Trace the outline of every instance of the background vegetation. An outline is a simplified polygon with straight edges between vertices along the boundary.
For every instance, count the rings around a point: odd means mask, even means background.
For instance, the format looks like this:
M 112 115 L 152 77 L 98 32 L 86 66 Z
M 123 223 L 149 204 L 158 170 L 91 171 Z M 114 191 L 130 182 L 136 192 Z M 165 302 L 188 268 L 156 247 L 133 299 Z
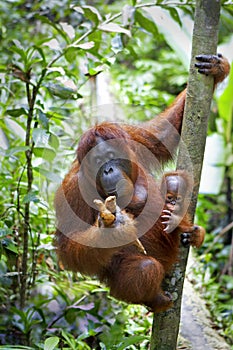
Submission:
M 0 53 L 0 184 L 0 299 L 0 348 L 61 349 L 148 349 L 152 318 L 143 307 L 126 305 L 110 298 L 106 289 L 96 281 L 66 272 L 57 263 L 53 245 L 54 220 L 53 201 L 54 192 L 71 163 L 80 134 L 109 111 L 108 104 L 112 97 L 120 104 L 120 120 L 136 122 L 151 118 L 166 107 L 184 87 L 187 80 L 194 4 L 190 1 L 157 1 L 151 4 L 143 1 L 79 1 L 61 0 L 45 1 L 7 0 L 0 3 L 0 30 L 2 49 Z M 200 224 L 208 228 L 207 239 L 199 255 L 195 281 L 198 288 L 205 297 L 216 326 L 232 345 L 233 335 L 233 240 L 232 236 L 233 208 L 232 200 L 233 162 L 232 152 L 233 104 L 233 73 L 217 92 L 211 114 L 208 143 L 211 151 L 206 160 L 197 215 Z M 219 37 L 220 51 L 233 61 L 232 51 L 233 11 L 231 1 L 222 1 L 222 11 Z M 94 106 L 101 102 L 106 104 L 101 113 Z M 101 78 L 107 79 L 107 90 Z M 157 16 L 150 11 L 155 8 Z

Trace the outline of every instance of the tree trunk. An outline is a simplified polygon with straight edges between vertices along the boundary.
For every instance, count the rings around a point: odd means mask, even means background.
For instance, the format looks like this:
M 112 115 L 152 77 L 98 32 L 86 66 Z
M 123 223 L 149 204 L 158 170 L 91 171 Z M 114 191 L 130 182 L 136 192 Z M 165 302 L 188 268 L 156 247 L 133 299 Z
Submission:
M 192 55 L 184 117 L 181 137 L 183 142 L 181 143 L 177 162 L 177 168 L 186 170 L 192 173 L 194 178 L 194 187 L 189 212 L 192 218 L 194 217 L 200 180 L 207 131 L 208 119 L 213 91 L 213 78 L 199 74 L 194 66 L 196 54 L 215 54 L 217 46 L 219 15 L 220 16 L 220 0 L 196 0 L 196 6 L 192 46 Z M 151 350 L 175 350 L 177 345 L 177 338 L 179 330 L 181 304 L 183 284 L 189 249 L 180 247 L 180 259 L 173 272 L 164 282 L 164 289 L 169 291 L 172 295 L 176 297 L 173 308 L 163 313 L 155 314 L 154 318 L 151 342 Z

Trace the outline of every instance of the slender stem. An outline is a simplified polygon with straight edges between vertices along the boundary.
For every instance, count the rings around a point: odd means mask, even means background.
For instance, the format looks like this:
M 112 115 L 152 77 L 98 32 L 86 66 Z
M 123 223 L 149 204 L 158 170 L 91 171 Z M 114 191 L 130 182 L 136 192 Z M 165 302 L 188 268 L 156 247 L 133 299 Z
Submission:
M 20 295 L 20 307 L 24 309 L 26 296 L 27 286 L 28 261 L 28 245 L 29 237 L 28 230 L 30 219 L 30 202 L 28 201 L 25 205 L 24 212 L 23 235 L 23 243 L 22 266 L 21 282 Z M 32 100 L 29 83 L 26 83 L 27 99 L 28 99 L 29 109 L 27 120 L 25 143 L 26 146 L 30 146 L 31 142 L 31 125 L 33 118 L 33 109 Z M 25 153 L 26 157 L 26 161 L 27 183 L 27 194 L 31 191 L 33 181 L 32 158 L 32 149 L 28 149 Z
M 29 194 L 32 188 L 33 180 L 32 155 L 33 156 L 34 143 L 31 137 L 32 125 L 34 113 L 34 108 L 38 92 L 43 80 L 47 70 L 43 70 L 37 85 L 32 87 L 32 91 L 30 88 L 31 86 L 30 82 L 26 82 L 26 88 L 27 98 L 29 109 L 27 117 L 27 121 L 25 141 L 25 146 L 31 147 L 25 152 L 26 159 L 26 163 L 27 185 L 27 194 Z M 30 222 L 30 201 L 26 201 L 24 209 L 23 234 L 23 245 L 22 264 L 20 280 L 21 284 L 20 291 L 20 305 L 21 309 L 24 308 L 25 304 L 27 290 L 28 278 L 28 262 L 29 244 Z

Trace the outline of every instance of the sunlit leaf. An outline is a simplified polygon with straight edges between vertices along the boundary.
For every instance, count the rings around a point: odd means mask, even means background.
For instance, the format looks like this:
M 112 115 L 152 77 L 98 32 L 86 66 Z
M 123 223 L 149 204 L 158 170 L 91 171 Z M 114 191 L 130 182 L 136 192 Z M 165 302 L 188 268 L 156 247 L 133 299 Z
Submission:
M 51 40 L 45 43 L 44 42 L 44 46 L 48 46 L 49 48 L 53 50 L 60 51 L 61 49 L 61 47 L 57 39 L 51 39 Z
M 12 147 L 8 149 L 5 153 L 5 155 L 9 157 L 15 155 L 15 154 L 24 152 L 30 149 L 30 147 L 28 146 L 20 146 L 16 147 Z
M 51 338 L 47 338 L 45 341 L 44 346 L 44 350 L 51 350 L 56 349 L 54 348 L 58 345 L 59 341 L 59 338 L 57 337 L 49 337 Z
M 73 9 L 78 12 L 84 15 L 84 16 L 95 24 L 95 26 L 98 26 L 100 20 L 101 22 L 102 18 L 99 12 L 96 7 L 85 5 L 86 6 L 78 7 L 75 6 Z
M 123 26 L 132 25 L 134 22 L 135 9 L 134 7 L 129 5 L 125 5 L 122 10 L 122 20 Z
M 107 24 L 103 24 L 99 25 L 98 29 L 102 30 L 102 31 L 118 33 L 123 33 L 129 36 L 129 37 L 131 36 L 131 32 L 128 30 L 115 23 L 105 23 Z
M 44 112 L 40 110 L 38 110 L 38 115 L 40 123 L 45 129 L 48 129 L 49 124 L 49 120 Z
M 75 37 L 75 31 L 72 25 L 69 24 L 64 22 L 60 22 L 60 24 L 63 30 L 68 36 L 71 40 L 72 39 Z
M 35 147 L 33 150 L 34 155 L 37 157 L 39 157 L 44 159 L 50 162 L 51 161 L 55 158 L 56 154 L 55 150 L 46 146 L 48 147 Z
M 10 131 L 18 138 L 22 139 L 23 141 L 25 138 L 25 131 L 21 125 L 16 121 L 10 118 L 6 117 L 5 120 L 5 122 Z
M 83 43 L 81 44 L 74 44 L 69 46 L 71 47 L 75 47 L 80 48 L 84 50 L 88 50 L 92 49 L 95 45 L 96 44 L 92 41 L 90 42 Z
M 53 172 L 42 168 L 36 167 L 34 167 L 34 169 L 35 171 L 43 176 L 50 181 L 56 184 L 62 183 L 61 182 L 61 177 L 57 174 Z
M 50 136 L 48 132 L 45 129 L 39 128 L 33 130 L 32 136 L 36 147 L 39 146 L 47 146 L 49 142 L 49 138 Z
M 57 149 L 58 149 L 58 148 L 60 144 L 58 136 L 50 132 L 49 139 L 49 143 L 52 148 Z

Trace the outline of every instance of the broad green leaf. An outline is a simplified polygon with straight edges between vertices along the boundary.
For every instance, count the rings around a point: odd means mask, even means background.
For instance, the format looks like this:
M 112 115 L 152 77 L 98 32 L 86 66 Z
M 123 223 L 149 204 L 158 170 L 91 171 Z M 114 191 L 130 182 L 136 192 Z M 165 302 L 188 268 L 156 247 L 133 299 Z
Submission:
M 93 6 L 89 6 L 85 5 L 86 6 L 82 6 L 82 7 L 84 11 L 85 17 L 86 17 L 95 23 L 96 27 L 102 19 L 100 14 L 98 10 L 94 7 Z
M 65 52 L 65 57 L 68 62 L 72 64 L 75 60 L 77 56 L 77 52 L 79 52 L 81 57 L 82 53 L 82 51 L 78 51 L 76 46 L 72 44 L 71 44 L 67 50 Z
M 129 5 L 125 5 L 122 10 L 122 20 L 123 26 L 132 25 L 134 22 L 135 9 L 134 7 Z
M 24 63 L 27 61 L 27 55 L 26 50 L 22 47 L 21 43 L 17 40 L 13 40 L 13 44 L 10 49 L 14 52 L 18 54 L 20 56 Z
M 32 191 L 28 193 L 24 196 L 23 201 L 24 205 L 26 203 L 32 202 L 37 203 L 40 201 L 35 192 Z
M 53 28 L 58 32 L 56 33 L 59 33 L 68 44 L 70 43 L 70 39 L 66 33 L 61 29 L 60 25 L 50 20 L 45 16 L 35 15 L 35 18 L 37 18 L 41 21 L 43 22 L 41 23 L 45 23 L 47 24 Z
M 17 108 L 15 109 L 10 109 L 6 111 L 7 113 L 8 114 L 13 117 L 17 117 L 16 118 L 21 116 L 23 115 L 27 115 L 27 112 L 25 108 Z
M 44 46 L 47 46 L 51 49 L 56 51 L 60 51 L 61 49 L 61 47 L 57 39 L 51 39 L 51 40 L 45 43 L 44 42 Z
M 99 25 L 98 29 L 102 31 L 118 33 L 123 33 L 129 36 L 129 37 L 131 36 L 131 32 L 128 30 L 115 23 L 104 23 L 100 25 Z
M 7 126 L 16 137 L 17 138 L 19 138 L 23 140 L 25 139 L 25 131 L 21 125 L 16 121 L 11 119 L 11 118 L 6 117 L 5 120 L 5 122 Z
M 44 147 L 34 147 L 34 148 L 33 152 L 36 157 L 39 157 L 44 159 L 50 162 L 51 161 L 55 158 L 56 154 L 55 150 L 48 146 Z
M 96 44 L 92 41 L 90 42 L 88 42 L 80 44 L 75 44 L 74 42 L 73 46 L 71 43 L 70 47 L 74 47 L 79 48 L 84 50 L 88 50 L 92 49 L 95 45 Z
M 69 88 L 59 84 L 48 83 L 44 85 L 52 95 L 56 96 L 62 99 L 76 99 L 78 98 L 77 91 L 73 89 Z
M 149 337 L 144 335 L 134 335 L 132 336 L 131 336 L 127 338 L 123 339 L 123 340 L 117 348 L 119 350 L 125 350 L 128 346 L 133 345 L 134 345 L 147 339 L 149 340 Z
M 145 16 L 142 11 L 137 10 L 135 13 L 135 21 L 138 22 L 139 25 L 147 31 L 151 33 L 156 36 L 158 35 L 158 30 L 156 25 L 154 21 L 151 19 L 149 14 L 145 14 Z
M 182 22 L 179 15 L 178 10 L 177 12 L 176 8 L 172 7 L 167 7 L 166 9 L 168 10 L 170 14 L 174 21 L 178 23 L 181 28 L 182 26 Z
M 28 146 L 19 146 L 17 147 L 9 148 L 5 153 L 6 156 L 9 157 L 10 157 L 18 153 L 21 153 L 26 151 L 30 149 L 30 147 Z
M 54 348 L 58 345 L 59 341 L 59 338 L 57 337 L 49 337 L 51 338 L 47 338 L 45 341 L 44 346 L 44 350 L 51 350 L 56 349 Z
M 39 109 L 38 112 L 39 121 L 43 128 L 48 129 L 49 125 L 49 120 L 44 112 Z
M 57 150 L 60 144 L 59 139 L 60 138 L 56 137 L 58 136 L 50 132 L 49 138 L 49 142 L 50 146 L 56 150 L 56 148 Z
M 95 31 L 88 36 L 90 42 L 94 42 L 94 44 L 93 48 L 90 49 L 91 53 L 93 53 L 95 55 L 98 51 L 102 43 L 102 32 L 100 31 Z
M 61 183 L 61 179 L 62 180 L 60 176 L 55 173 L 48 170 L 42 169 L 44 168 L 35 167 L 34 169 L 35 171 L 43 176 L 50 181 L 57 184 Z
M 99 22 L 103 19 L 102 18 L 99 12 L 96 7 L 90 6 L 86 6 L 88 5 L 80 7 L 76 6 L 75 5 L 74 10 L 82 14 L 88 19 L 92 21 L 95 25 L 96 26 L 98 26 Z
M 41 146 L 41 147 L 46 146 L 47 146 L 49 142 L 49 138 L 50 136 L 48 132 L 45 129 L 39 128 L 35 129 L 34 129 L 32 133 L 32 136 L 36 147 Z
M 16 245 L 14 243 L 11 238 L 5 237 L 5 238 L 1 240 L 1 244 L 5 247 L 4 248 L 16 254 L 18 254 L 18 250 Z
M 60 24 L 63 30 L 68 36 L 71 40 L 72 39 L 75 37 L 75 31 L 72 25 L 69 24 L 64 22 L 60 22 Z

